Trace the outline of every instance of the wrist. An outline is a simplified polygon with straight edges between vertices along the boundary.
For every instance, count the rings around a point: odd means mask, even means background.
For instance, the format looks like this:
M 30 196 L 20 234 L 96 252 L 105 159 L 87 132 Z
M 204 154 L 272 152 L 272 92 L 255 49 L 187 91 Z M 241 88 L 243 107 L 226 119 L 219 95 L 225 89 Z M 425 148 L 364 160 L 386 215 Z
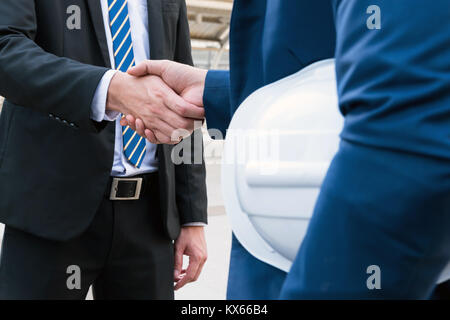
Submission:
M 205 91 L 207 75 L 208 75 L 208 70 L 199 69 L 201 70 L 199 71 L 200 77 L 200 83 L 202 90 L 201 89 L 202 104 L 204 108 L 205 106 L 203 99 Z
M 127 95 L 127 89 L 126 87 L 128 78 L 130 76 L 122 72 L 117 72 L 112 78 L 108 90 L 105 110 L 119 112 L 123 114 L 128 114 L 128 112 L 125 102 L 124 104 L 125 98 L 126 93 Z

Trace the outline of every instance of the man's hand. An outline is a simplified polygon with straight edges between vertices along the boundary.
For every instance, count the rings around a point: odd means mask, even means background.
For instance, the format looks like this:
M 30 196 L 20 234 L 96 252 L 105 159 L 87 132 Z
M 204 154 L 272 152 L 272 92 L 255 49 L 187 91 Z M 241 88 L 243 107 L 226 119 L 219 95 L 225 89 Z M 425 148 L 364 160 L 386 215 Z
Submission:
M 175 259 L 174 274 L 175 290 L 180 289 L 188 283 L 193 282 L 197 280 L 207 259 L 207 250 L 204 232 L 204 227 L 183 227 L 179 236 L 175 243 Z M 189 264 L 187 270 L 182 270 L 183 262 L 183 256 L 185 255 L 189 257 Z
M 156 139 L 161 143 L 172 144 L 180 142 L 171 138 L 181 129 L 182 133 L 191 133 L 194 129 L 194 119 L 204 119 L 204 109 L 186 101 L 165 84 L 160 77 L 150 75 L 139 77 L 135 77 L 125 73 L 117 72 L 111 81 L 108 91 L 106 109 L 120 112 L 131 117 L 140 119 L 141 125 L 150 130 Z
M 129 70 L 128 74 L 138 77 L 149 75 L 154 75 L 158 76 L 169 86 L 187 102 L 203 108 L 203 96 L 207 71 L 187 65 L 167 60 L 148 60 Z M 123 125 L 128 125 L 139 133 L 147 137 L 148 140 L 154 143 L 159 142 L 151 128 L 147 128 L 142 120 L 131 115 L 121 120 Z
M 141 77 L 147 75 L 154 75 L 158 76 L 169 86 L 185 100 L 197 106 L 203 106 L 203 96 L 207 71 L 187 65 L 167 60 L 147 60 L 128 70 L 129 74 L 137 77 Z

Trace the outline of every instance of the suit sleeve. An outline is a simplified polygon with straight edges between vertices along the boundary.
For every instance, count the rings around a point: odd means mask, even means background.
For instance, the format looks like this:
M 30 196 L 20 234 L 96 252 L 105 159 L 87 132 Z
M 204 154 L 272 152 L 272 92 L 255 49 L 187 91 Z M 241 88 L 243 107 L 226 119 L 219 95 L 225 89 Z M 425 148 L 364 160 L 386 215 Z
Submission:
M 230 100 L 230 75 L 229 71 L 221 71 L 211 70 L 207 74 L 203 99 L 205 108 L 205 114 L 209 132 L 213 138 L 217 138 L 217 134 L 213 134 L 214 130 L 219 130 L 220 135 L 223 139 L 226 135 L 226 131 L 231 121 L 232 115 Z
M 180 221 L 181 225 L 193 223 L 207 223 L 207 203 L 206 180 L 206 173 L 203 149 L 203 135 L 201 130 L 197 130 L 191 137 L 183 140 L 181 144 L 185 144 L 184 152 L 190 153 L 186 158 L 191 158 L 191 164 L 184 163 L 175 166 L 177 207 L 180 215 Z M 177 41 L 175 56 L 177 62 L 193 65 L 191 50 L 189 27 L 188 23 L 186 5 L 184 0 L 182 0 L 180 7 L 180 16 L 178 24 Z
M 35 41 L 37 29 L 35 6 L 35 0 L 1 0 L 0 5 L 0 94 L 15 104 L 48 114 L 52 114 L 69 121 L 79 128 L 93 132 L 97 131 L 102 127 L 90 118 L 92 101 L 98 85 L 104 74 L 108 69 L 85 64 L 49 53 L 43 50 Z

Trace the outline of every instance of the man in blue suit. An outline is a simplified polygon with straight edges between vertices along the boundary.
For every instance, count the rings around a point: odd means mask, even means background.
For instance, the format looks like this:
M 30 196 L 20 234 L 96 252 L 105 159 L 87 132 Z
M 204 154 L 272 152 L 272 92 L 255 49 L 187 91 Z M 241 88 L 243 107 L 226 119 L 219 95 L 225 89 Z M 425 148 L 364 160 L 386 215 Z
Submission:
M 447 0 L 428 1 L 424 0 L 329 0 L 319 4 L 332 3 L 337 34 L 336 51 L 336 66 L 340 107 L 345 119 L 341 145 L 324 182 L 306 237 L 282 290 L 281 299 L 405 298 L 429 298 L 440 273 L 450 259 L 450 45 L 450 7 Z M 235 3 L 231 40 L 231 70 L 227 84 L 228 74 L 211 71 L 207 74 L 201 71 L 165 62 L 148 63 L 133 72 L 157 73 L 187 100 L 204 104 L 209 126 L 225 130 L 235 108 L 253 91 L 271 79 L 267 70 L 282 69 L 292 51 L 277 42 L 284 34 L 277 32 L 276 25 L 283 23 L 286 12 L 274 11 L 271 5 L 280 10 L 288 1 L 239 1 Z M 301 51 L 298 60 L 305 64 L 331 56 L 330 52 L 312 49 L 324 48 L 334 42 L 319 32 L 332 17 L 322 18 L 325 11 L 315 12 L 306 6 L 314 7 L 311 1 L 298 1 L 296 5 L 305 7 L 295 12 L 299 23 L 310 17 L 316 21 L 308 28 L 286 27 L 296 33 L 288 40 L 310 49 Z M 297 33 L 308 34 L 315 40 L 303 43 Z M 240 272 L 256 280 L 245 268 L 241 267 Z M 315 57 L 305 58 L 306 52 L 315 52 Z M 148 139 L 155 139 L 147 129 Z M 285 54 L 276 54 L 277 49 Z
M 204 105 L 208 127 L 220 130 L 223 138 L 235 111 L 250 94 L 259 88 L 294 73 L 316 61 L 332 57 L 334 53 L 335 35 L 331 5 L 328 0 L 308 1 L 286 0 L 237 0 L 234 5 L 231 25 L 230 46 L 230 71 L 205 71 L 181 65 L 164 66 L 164 62 L 149 62 L 146 67 L 142 65 L 133 71 L 134 75 L 142 75 L 148 73 L 160 74 L 170 86 L 177 88 L 184 98 L 198 105 Z M 278 299 L 286 273 L 255 258 L 243 247 L 233 235 L 227 298 L 232 299 Z M 188 83 L 180 75 L 185 69 L 187 74 L 194 73 L 195 85 L 190 84 L 190 90 L 183 87 Z M 161 72 L 161 67 L 165 69 L 164 76 Z M 320 25 L 316 25 L 318 20 L 322 21 Z M 181 82 L 175 84 L 175 78 Z M 150 135 L 150 140 L 156 139 Z

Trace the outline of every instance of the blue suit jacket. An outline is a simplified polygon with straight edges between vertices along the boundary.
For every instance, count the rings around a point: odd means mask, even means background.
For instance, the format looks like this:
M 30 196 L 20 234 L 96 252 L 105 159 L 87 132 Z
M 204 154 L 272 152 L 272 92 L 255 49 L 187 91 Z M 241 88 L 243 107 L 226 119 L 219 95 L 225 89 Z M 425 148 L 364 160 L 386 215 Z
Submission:
M 335 33 L 332 7 L 329 0 L 300 1 L 296 0 L 236 0 L 234 5 L 231 23 L 230 44 L 230 71 L 210 71 L 207 76 L 204 97 L 207 122 L 209 129 L 219 129 L 224 136 L 233 115 L 235 111 L 247 96 L 262 86 L 278 80 L 298 71 L 311 63 L 334 56 L 335 40 Z
M 237 0 L 233 11 L 230 42 L 231 51 L 230 56 L 231 72 L 213 71 L 208 72 L 204 98 L 208 128 L 218 128 L 224 134 L 234 112 L 246 97 L 260 87 L 295 72 L 314 61 L 334 56 L 335 43 L 334 24 L 335 18 L 337 31 L 336 58 L 338 86 L 341 110 L 346 118 L 342 139 L 371 146 L 416 153 L 450 160 L 450 6 L 447 0 L 400 0 L 396 1 L 386 0 L 320 0 L 316 1 L 284 0 Z M 366 22 L 370 17 L 366 10 L 375 3 L 381 9 L 381 29 L 368 29 Z M 408 19 L 398 19 L 406 14 L 410 15 Z
M 372 147 L 378 147 L 450 160 L 450 0 L 357 0 L 333 0 L 338 38 L 336 49 L 336 67 L 341 111 L 345 116 L 345 127 L 342 135 L 342 139 Z M 375 12 L 367 13 L 369 7 L 375 4 L 379 7 L 381 22 L 380 29 L 368 28 L 367 23 Z

